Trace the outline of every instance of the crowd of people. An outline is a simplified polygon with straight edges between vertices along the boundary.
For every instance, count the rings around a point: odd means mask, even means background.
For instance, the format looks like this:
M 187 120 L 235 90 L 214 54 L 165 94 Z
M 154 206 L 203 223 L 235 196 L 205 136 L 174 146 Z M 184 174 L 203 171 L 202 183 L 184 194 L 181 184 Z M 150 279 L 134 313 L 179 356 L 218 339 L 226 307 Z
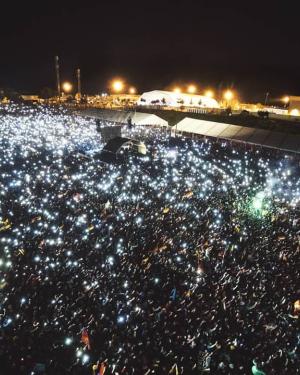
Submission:
M 40 106 L 31 108 L 11 105 L 0 107 L 0 348 L 1 374 L 99 374 L 103 375 L 198 374 L 300 374 L 300 284 L 299 280 L 300 254 L 299 200 L 300 192 L 299 158 L 276 151 L 210 140 L 174 139 L 164 131 L 142 127 L 128 130 L 133 137 L 143 137 L 149 152 L 144 156 L 125 151 L 124 163 L 104 163 L 94 156 L 104 147 L 94 121 L 65 111 Z

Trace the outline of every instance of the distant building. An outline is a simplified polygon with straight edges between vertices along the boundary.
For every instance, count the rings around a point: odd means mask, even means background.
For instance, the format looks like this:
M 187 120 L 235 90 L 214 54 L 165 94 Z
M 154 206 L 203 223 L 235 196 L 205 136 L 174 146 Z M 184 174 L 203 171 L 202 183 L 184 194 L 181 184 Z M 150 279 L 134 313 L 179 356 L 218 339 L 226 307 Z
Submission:
M 21 97 L 24 101 L 39 102 L 40 100 L 39 96 L 37 95 L 21 95 Z
M 89 96 L 88 99 L 88 103 L 92 105 L 110 108 L 116 108 L 134 106 L 139 98 L 139 96 L 138 95 L 128 94 L 117 94 L 109 95 L 105 93 L 101 94 L 103 95 Z
M 174 107 L 179 107 L 183 106 L 187 107 L 210 108 L 220 108 L 219 103 L 214 99 L 210 97 L 199 95 L 190 94 L 184 93 L 179 93 L 168 91 L 153 90 L 155 91 L 146 92 L 141 95 L 137 102 L 138 105 L 148 105 L 146 106 L 156 105 Z
M 0 99 L 0 103 L 3 104 L 9 104 L 10 102 L 10 100 L 6 97 L 4 97 L 1 101 Z
M 270 113 L 278 115 L 287 116 L 289 113 L 290 112 L 286 109 L 276 107 L 268 106 L 267 106 L 262 109 L 264 111 L 266 111 Z

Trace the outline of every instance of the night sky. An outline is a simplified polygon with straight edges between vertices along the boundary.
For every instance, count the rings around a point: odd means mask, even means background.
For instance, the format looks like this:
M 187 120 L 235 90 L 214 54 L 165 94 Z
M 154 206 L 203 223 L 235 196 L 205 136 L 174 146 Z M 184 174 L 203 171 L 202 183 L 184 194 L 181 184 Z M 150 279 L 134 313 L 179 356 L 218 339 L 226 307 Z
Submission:
M 96 2 L 86 1 L 79 5 L 67 1 L 21 2 L 6 1 L 6 11 L 1 10 L 1 54 L 0 87 L 10 87 L 23 92 L 37 93 L 44 87 L 55 87 L 54 56 L 59 54 L 62 80 L 75 80 L 75 68 L 81 67 L 83 92 L 92 94 L 106 90 L 108 81 L 115 76 L 121 76 L 141 91 L 165 88 L 177 82 L 195 82 L 203 89 L 209 86 L 217 88 L 234 87 L 244 100 L 262 101 L 267 90 L 273 98 L 287 94 L 300 94 L 300 64 L 299 17 L 291 1 L 277 3 L 269 1 L 186 1 L 106 1 L 100 0 Z

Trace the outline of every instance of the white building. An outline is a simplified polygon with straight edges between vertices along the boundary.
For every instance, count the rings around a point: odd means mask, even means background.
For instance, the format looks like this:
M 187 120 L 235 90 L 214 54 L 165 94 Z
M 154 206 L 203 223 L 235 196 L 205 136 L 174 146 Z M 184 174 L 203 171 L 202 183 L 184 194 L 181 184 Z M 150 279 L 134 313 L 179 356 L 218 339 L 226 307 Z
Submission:
M 153 105 L 157 105 L 175 107 L 185 106 L 188 107 L 211 108 L 219 108 L 220 106 L 218 102 L 214 99 L 206 96 L 198 95 L 183 93 L 179 93 L 168 91 L 153 90 L 155 91 L 146 92 L 141 95 L 137 102 L 138 105 L 146 105 L 148 106 Z

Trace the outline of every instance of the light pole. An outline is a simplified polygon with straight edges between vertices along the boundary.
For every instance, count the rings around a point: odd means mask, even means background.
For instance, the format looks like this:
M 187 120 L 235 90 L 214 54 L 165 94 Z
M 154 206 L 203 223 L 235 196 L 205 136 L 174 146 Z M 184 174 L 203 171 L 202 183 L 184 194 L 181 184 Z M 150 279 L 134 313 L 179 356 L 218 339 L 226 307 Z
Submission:
M 57 56 L 55 56 L 55 65 L 56 75 L 57 91 L 58 97 L 59 99 L 61 95 L 60 80 L 59 63 L 59 57 Z
M 265 106 L 267 106 L 267 104 L 269 96 L 269 92 L 267 92 L 265 98 L 265 104 L 264 102 Z
M 79 99 L 81 98 L 81 73 L 79 67 L 77 70 L 77 79 L 78 89 L 77 91 Z

